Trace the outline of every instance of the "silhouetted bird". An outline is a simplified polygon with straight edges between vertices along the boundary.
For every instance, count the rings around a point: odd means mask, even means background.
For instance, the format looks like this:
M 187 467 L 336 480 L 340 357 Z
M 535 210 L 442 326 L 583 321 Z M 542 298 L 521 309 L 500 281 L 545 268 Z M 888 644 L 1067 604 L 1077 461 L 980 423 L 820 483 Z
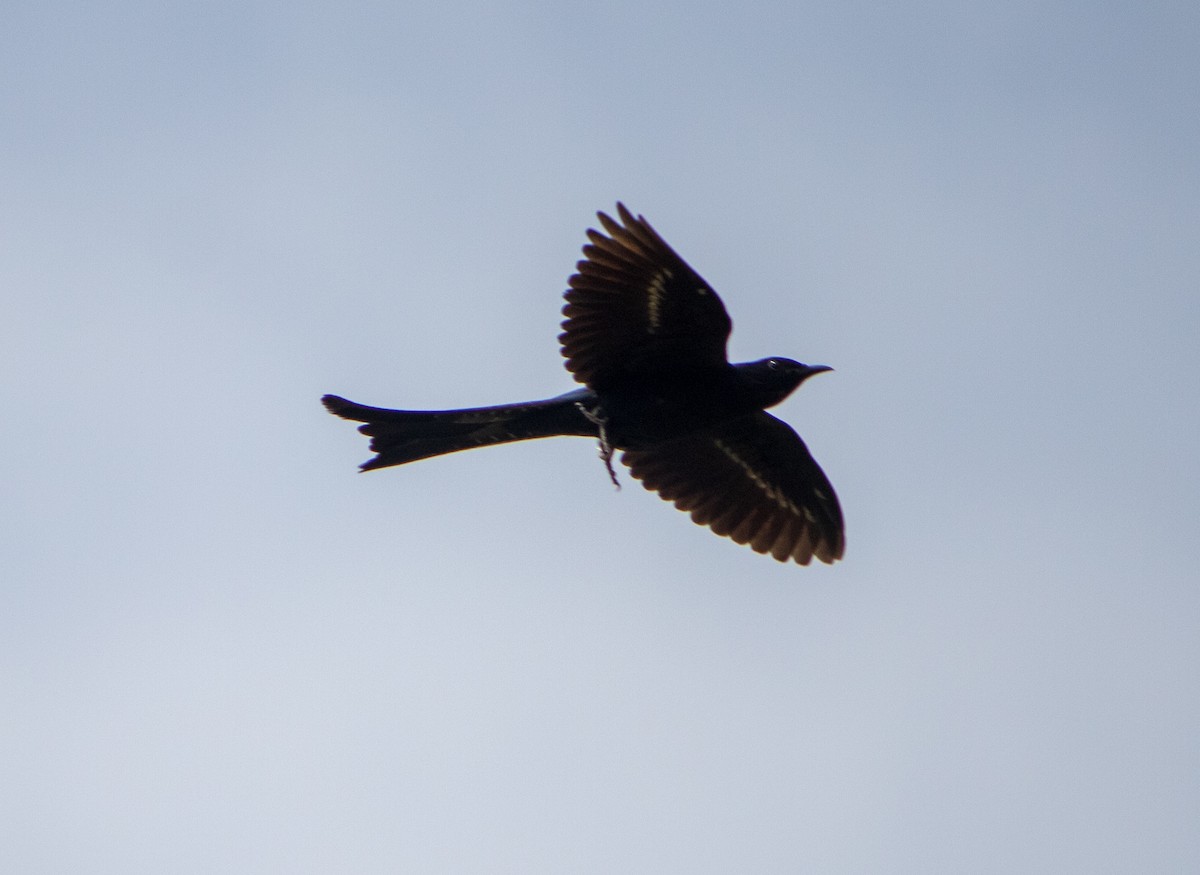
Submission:
M 573 435 L 597 438 L 612 481 L 617 483 L 610 459 L 616 449 L 635 478 L 717 533 L 780 560 L 808 564 L 813 556 L 830 564 L 844 554 L 843 520 L 835 491 L 794 430 L 764 410 L 785 400 L 806 378 L 831 368 L 779 358 L 730 365 L 725 352 L 732 323 L 718 295 L 646 222 L 617 203 L 620 224 L 602 212 L 597 215 L 607 235 L 590 228 L 577 273 L 570 277 L 560 339 L 566 367 L 585 387 L 548 400 L 481 408 L 440 411 L 406 411 L 364 406 L 330 394 L 321 399 L 330 413 L 359 422 L 376 456 L 360 466 L 364 471 L 482 446 L 550 436 Z

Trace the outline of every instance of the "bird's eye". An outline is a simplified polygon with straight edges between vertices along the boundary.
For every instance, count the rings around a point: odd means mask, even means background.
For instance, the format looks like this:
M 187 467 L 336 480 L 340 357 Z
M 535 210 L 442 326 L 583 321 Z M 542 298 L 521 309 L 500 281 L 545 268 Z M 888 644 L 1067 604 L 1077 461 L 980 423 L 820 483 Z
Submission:
M 778 360 L 774 359 L 769 359 L 767 363 L 769 369 L 774 371 L 779 369 L 779 364 Z

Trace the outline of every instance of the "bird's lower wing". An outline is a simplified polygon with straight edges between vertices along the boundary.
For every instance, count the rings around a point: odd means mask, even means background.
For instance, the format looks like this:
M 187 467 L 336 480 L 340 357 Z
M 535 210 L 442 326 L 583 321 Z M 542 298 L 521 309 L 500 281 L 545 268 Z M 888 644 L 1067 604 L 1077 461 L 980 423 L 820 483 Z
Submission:
M 793 428 L 766 412 L 758 412 L 697 435 L 645 449 L 626 450 L 621 457 L 635 478 L 690 515 L 695 522 L 780 561 L 792 560 L 804 566 L 814 557 L 829 564 L 842 557 L 844 546 L 843 520 L 838 500 L 830 483 Z

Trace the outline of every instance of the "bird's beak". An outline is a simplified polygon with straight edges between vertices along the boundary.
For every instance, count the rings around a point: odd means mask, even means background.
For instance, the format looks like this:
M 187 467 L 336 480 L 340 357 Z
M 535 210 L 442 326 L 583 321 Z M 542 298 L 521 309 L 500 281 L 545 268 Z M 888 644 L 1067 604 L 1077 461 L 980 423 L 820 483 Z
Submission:
M 835 370 L 832 367 L 824 365 L 809 365 L 808 368 L 808 373 L 806 374 L 806 378 L 819 373 L 826 372 Z

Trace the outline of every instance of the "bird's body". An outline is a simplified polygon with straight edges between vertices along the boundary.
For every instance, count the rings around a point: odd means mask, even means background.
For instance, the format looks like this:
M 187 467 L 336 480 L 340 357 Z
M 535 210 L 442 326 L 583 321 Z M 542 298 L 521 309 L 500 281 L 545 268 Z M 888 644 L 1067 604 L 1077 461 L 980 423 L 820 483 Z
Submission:
M 561 340 L 567 367 L 585 387 L 551 399 L 490 407 L 440 411 L 408 411 L 364 406 L 330 394 L 321 399 L 332 414 L 360 422 L 376 456 L 361 466 L 362 471 L 397 465 L 451 452 L 533 438 L 567 435 L 597 438 L 614 482 L 610 459 L 617 449 L 635 477 L 712 530 L 777 558 L 807 564 L 813 556 L 830 563 L 841 557 L 844 547 L 842 515 L 833 489 L 792 428 L 764 411 L 782 401 L 809 376 L 830 369 L 779 358 L 730 365 L 724 351 L 731 323 L 716 293 L 645 222 L 617 204 L 622 225 L 603 214 L 598 215 L 609 236 L 593 230 L 567 294 Z

